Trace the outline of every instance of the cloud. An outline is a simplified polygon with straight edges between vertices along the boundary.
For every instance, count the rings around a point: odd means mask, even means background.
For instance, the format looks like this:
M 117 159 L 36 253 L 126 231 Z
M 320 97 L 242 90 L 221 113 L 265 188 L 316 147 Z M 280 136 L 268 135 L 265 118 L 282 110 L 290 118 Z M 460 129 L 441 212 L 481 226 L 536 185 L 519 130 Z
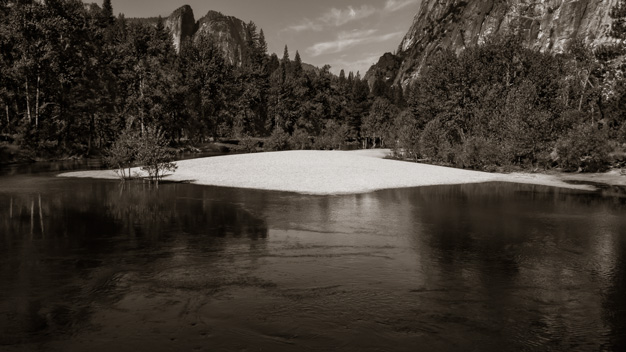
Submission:
M 343 9 L 332 8 L 321 16 L 314 20 L 311 20 L 307 18 L 303 19 L 301 23 L 288 27 L 288 29 L 297 31 L 298 32 L 310 30 L 319 31 L 326 27 L 333 26 L 338 27 L 350 22 L 360 20 L 368 17 L 376 13 L 376 9 L 374 7 L 367 5 L 363 5 L 360 7 L 356 8 L 352 6 L 348 6 L 347 8 Z
M 328 12 L 323 15 L 320 19 L 322 22 L 331 24 L 335 26 L 340 26 L 349 22 L 358 20 L 366 18 L 372 15 L 376 12 L 376 9 L 368 5 L 363 5 L 359 8 L 355 8 L 350 6 L 346 9 L 339 9 L 333 8 Z
M 411 5 L 416 4 L 420 1 L 418 0 L 387 0 L 385 4 L 385 6 L 384 10 L 390 12 L 394 12 L 402 9 Z
M 331 41 L 318 43 L 310 47 L 306 50 L 308 54 L 314 57 L 326 54 L 338 53 L 358 45 L 376 43 L 382 42 L 397 38 L 398 38 L 404 34 L 401 32 L 397 32 L 380 35 L 375 35 L 377 31 L 372 29 L 370 30 L 358 30 L 346 32 L 340 32 L 335 40 Z

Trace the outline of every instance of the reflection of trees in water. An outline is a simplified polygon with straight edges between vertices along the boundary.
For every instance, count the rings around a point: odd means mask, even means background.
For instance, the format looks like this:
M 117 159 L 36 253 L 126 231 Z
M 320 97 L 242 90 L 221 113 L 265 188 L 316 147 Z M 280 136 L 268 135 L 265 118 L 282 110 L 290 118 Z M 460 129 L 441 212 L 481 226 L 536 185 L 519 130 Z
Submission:
M 128 183 L 122 186 L 114 182 L 90 181 L 68 181 L 60 191 L 43 186 L 40 193 L 0 194 L 0 282 L 3 298 L 0 302 L 0 345 L 43 339 L 48 335 L 72 334 L 89 324 L 90 308 L 94 303 L 111 297 L 119 279 L 127 270 L 147 270 L 152 261 L 172 256 L 182 243 L 187 243 L 190 251 L 224 251 L 230 244 L 223 239 L 231 237 L 250 241 L 252 246 L 256 246 L 267 237 L 267 224 L 239 206 L 220 199 L 205 199 L 199 187 L 188 185 L 161 185 L 158 190 L 139 183 Z
M 611 346 L 613 350 L 618 350 L 622 351 L 626 350 L 626 257 L 626 237 L 622 236 L 614 245 L 616 246 L 615 250 L 618 254 L 615 267 L 611 274 L 611 284 L 604 296 L 603 309 L 604 318 L 612 331 Z M 623 223 L 625 229 L 626 227 L 626 220 Z
M 502 334 L 522 341 L 534 341 L 539 336 L 556 349 L 570 349 L 581 338 L 590 342 L 603 343 L 597 336 L 610 336 L 612 346 L 624 346 L 626 278 L 624 238 L 623 233 L 626 223 L 623 216 L 626 205 L 623 198 L 602 196 L 598 193 L 574 191 L 538 186 L 495 183 L 491 184 L 432 187 L 381 192 L 380 196 L 391 202 L 412 204 L 414 217 L 426 231 L 415 235 L 415 248 L 422 260 L 426 258 L 432 287 L 451 286 L 459 290 L 441 294 L 451 302 L 465 302 L 469 299 L 490 304 L 455 303 L 465 310 L 479 310 L 481 317 L 492 323 L 501 322 Z

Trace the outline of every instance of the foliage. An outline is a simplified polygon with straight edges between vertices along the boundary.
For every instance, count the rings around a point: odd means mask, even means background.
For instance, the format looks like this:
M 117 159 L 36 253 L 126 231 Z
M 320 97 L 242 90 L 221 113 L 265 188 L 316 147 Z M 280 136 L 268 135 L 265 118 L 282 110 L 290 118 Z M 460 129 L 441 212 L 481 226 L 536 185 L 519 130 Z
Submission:
M 109 166 L 115 168 L 115 171 L 122 180 L 131 177 L 131 167 L 135 165 L 141 165 L 141 169 L 148 173 L 148 177 L 151 182 L 158 182 L 166 172 L 174 172 L 177 168 L 176 164 L 172 162 L 173 156 L 168 150 L 168 141 L 165 137 L 165 134 L 158 128 L 147 126 L 142 133 L 128 128 L 123 132 L 107 151 L 104 161 Z
M 579 125 L 557 141 L 556 150 L 559 165 L 566 170 L 571 171 L 593 172 L 604 171 L 608 168 L 610 161 L 609 153 L 612 149 L 606 137 L 606 132 L 598 130 L 597 126 L 589 125 Z
M 117 139 L 106 152 L 104 159 L 106 165 L 115 169 L 116 174 L 123 180 L 131 177 L 131 173 L 130 169 L 137 160 L 138 159 L 139 141 L 139 134 L 128 128 L 121 133 Z M 129 171 L 126 173 L 126 168 Z
M 282 128 L 276 127 L 270 136 L 267 140 L 264 145 L 265 150 L 274 151 L 281 151 L 289 149 L 289 135 Z
M 295 130 L 290 139 L 289 143 L 294 150 L 302 150 L 309 149 L 311 146 L 311 142 L 309 137 L 307 133 L 302 129 L 299 129 Z
M 396 117 L 393 124 L 395 135 L 394 142 L 392 146 L 392 152 L 397 156 L 403 158 L 410 158 L 416 161 L 421 157 L 419 139 L 420 129 L 416 118 L 409 110 L 405 110 Z
M 567 163 L 570 170 L 582 154 L 602 154 L 602 148 L 586 151 L 572 139 L 573 131 L 595 143 L 595 133 L 583 134 L 580 126 L 593 126 L 616 145 L 626 142 L 626 64 L 623 58 L 626 51 L 623 40 L 591 51 L 582 41 L 574 41 L 562 55 L 551 55 L 527 48 L 518 36 L 498 38 L 460 52 L 441 51 L 409 86 L 393 86 L 382 78 L 369 83 L 357 72 L 331 73 L 330 66 L 311 69 L 296 50 L 293 61 L 286 46 L 282 58 L 268 54 L 264 34 L 253 22 L 246 24 L 240 62 L 228 62 L 215 36 L 200 36 L 182 43 L 177 54 L 162 18 L 145 23 L 114 16 L 110 0 L 88 6 L 77 0 L 19 1 L 0 8 L 0 132 L 34 156 L 97 154 L 108 149 L 107 162 L 119 170 L 141 163 L 136 142 L 151 135 L 156 146 L 194 144 L 222 138 L 240 138 L 244 149 L 252 152 L 258 139 L 268 137 L 265 150 L 341 148 L 347 141 L 360 143 L 364 147 L 390 147 L 401 157 L 415 159 L 423 158 L 467 168 L 486 169 L 510 164 L 535 167 L 554 163 L 549 156 L 560 144 L 559 163 Z M 623 38 L 624 1 L 620 0 L 612 12 L 614 38 Z M 161 161 L 167 165 L 164 148 L 159 155 L 142 152 L 156 178 L 168 169 L 158 169 Z M 577 151 L 566 154 L 565 145 L 573 145 Z M 120 171 L 120 177 L 129 177 L 126 171 Z M 132 132 L 127 125 L 145 133 Z
M 147 126 L 144 131 L 138 143 L 136 152 L 137 158 L 137 162 L 141 165 L 141 169 L 147 172 L 150 181 L 158 183 L 166 172 L 174 172 L 177 168 L 176 163 L 172 162 L 173 156 L 167 149 L 168 142 L 163 131 L 158 128 Z
M 493 141 L 482 137 L 475 137 L 473 136 L 465 140 L 455 162 L 458 165 L 465 168 L 488 171 L 493 171 L 495 166 L 499 166 L 503 163 L 499 149 L 495 146 Z
M 240 141 L 240 144 L 245 152 L 251 153 L 256 152 L 256 150 L 258 146 L 258 141 L 249 135 L 245 135 Z

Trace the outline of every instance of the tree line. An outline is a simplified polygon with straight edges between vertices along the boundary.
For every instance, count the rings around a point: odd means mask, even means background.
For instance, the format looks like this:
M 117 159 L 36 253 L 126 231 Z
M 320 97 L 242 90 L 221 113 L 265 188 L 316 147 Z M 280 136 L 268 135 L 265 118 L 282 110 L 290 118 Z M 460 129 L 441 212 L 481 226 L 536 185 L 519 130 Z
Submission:
M 331 74 L 329 65 L 313 70 L 303 63 L 297 50 L 293 57 L 286 46 L 282 57 L 268 53 L 264 33 L 251 21 L 246 26 L 249 36 L 241 63 L 232 65 L 225 61 L 221 47 L 209 37 L 199 36 L 182 43 L 178 54 L 161 18 L 153 25 L 114 16 L 110 0 L 104 0 L 102 7 L 77 0 L 15 1 L 0 0 L 0 115 L 0 136 L 35 155 L 49 156 L 97 154 L 113 145 L 120 136 L 157 130 L 170 146 L 195 145 L 224 138 L 237 138 L 251 151 L 261 136 L 266 150 L 303 149 L 338 149 L 350 144 L 362 147 L 389 147 L 400 157 L 478 169 L 490 169 L 515 165 L 535 167 L 561 166 L 568 169 L 599 170 L 610 163 L 609 154 L 626 142 L 624 60 L 623 3 L 611 13 L 616 19 L 612 36 L 623 41 L 592 50 L 576 40 L 564 54 L 551 55 L 528 49 L 518 37 L 495 38 L 480 46 L 459 53 L 441 51 L 420 76 L 407 86 L 392 86 L 381 77 L 367 83 L 358 73 Z
M 336 147 L 348 140 L 358 138 L 361 116 L 367 113 L 370 105 L 369 89 L 358 73 L 332 75 L 329 65 L 318 69 L 307 69 L 297 51 L 291 59 L 287 46 L 282 57 L 268 54 L 264 34 L 252 21 L 245 26 L 249 34 L 242 62 L 236 65 L 227 64 L 219 45 L 206 35 L 182 43 L 180 52 L 176 54 L 169 32 L 160 18 L 155 26 L 114 16 L 110 1 L 105 1 L 102 7 L 95 4 L 87 5 L 78 0 L 48 0 L 44 2 L 23 0 L 12 2 L 0 2 L 0 106 L 2 113 L 0 128 L 3 137 L 38 155 L 87 155 L 106 149 L 127 129 L 143 131 L 148 127 L 163 130 L 171 145 L 203 142 L 220 138 L 274 137 L 271 143 L 277 149 L 296 147 L 311 148 L 317 136 Z M 282 145 L 282 137 L 287 137 L 289 143 Z

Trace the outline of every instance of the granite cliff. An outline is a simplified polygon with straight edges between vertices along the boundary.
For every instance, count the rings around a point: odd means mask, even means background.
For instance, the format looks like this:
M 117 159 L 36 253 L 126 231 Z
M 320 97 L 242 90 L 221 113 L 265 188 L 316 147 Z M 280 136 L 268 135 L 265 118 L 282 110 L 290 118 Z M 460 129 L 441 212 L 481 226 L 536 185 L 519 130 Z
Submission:
M 228 63 L 235 65 L 241 64 L 248 53 L 246 44 L 251 38 L 246 24 L 241 20 L 232 16 L 226 16 L 219 12 L 213 11 L 209 11 L 206 15 L 197 22 L 197 31 L 195 34 L 195 38 L 202 36 L 207 36 L 211 38 L 223 52 L 224 57 Z
M 490 37 L 499 35 L 520 34 L 528 46 L 544 52 L 557 53 L 563 52 L 574 39 L 580 38 L 593 47 L 611 40 L 608 35 L 611 23 L 610 10 L 619 0 L 464 0 L 423 0 L 421 7 L 410 28 L 398 48 L 395 60 L 390 59 L 389 54 L 385 54 L 376 65 L 372 66 L 365 76 L 371 83 L 379 77 L 404 85 L 419 75 L 431 55 L 442 49 L 448 49 L 459 52 L 466 48 L 483 43 Z M 389 63 L 394 61 L 400 62 L 398 69 L 390 73 Z
M 165 24 L 166 28 L 171 32 L 174 46 L 177 52 L 179 52 L 181 43 L 188 38 L 190 38 L 197 32 L 197 26 L 192 8 L 188 5 L 184 5 L 175 11 L 166 19 Z
M 215 11 L 210 11 L 196 22 L 192 8 L 188 5 L 185 5 L 173 12 L 166 20 L 165 25 L 171 32 L 175 48 L 179 53 L 181 43 L 189 38 L 196 40 L 201 36 L 209 36 L 222 51 L 227 62 L 234 65 L 239 65 L 247 54 L 246 49 L 246 43 L 251 38 L 246 24 L 241 20 L 232 16 L 227 16 Z

